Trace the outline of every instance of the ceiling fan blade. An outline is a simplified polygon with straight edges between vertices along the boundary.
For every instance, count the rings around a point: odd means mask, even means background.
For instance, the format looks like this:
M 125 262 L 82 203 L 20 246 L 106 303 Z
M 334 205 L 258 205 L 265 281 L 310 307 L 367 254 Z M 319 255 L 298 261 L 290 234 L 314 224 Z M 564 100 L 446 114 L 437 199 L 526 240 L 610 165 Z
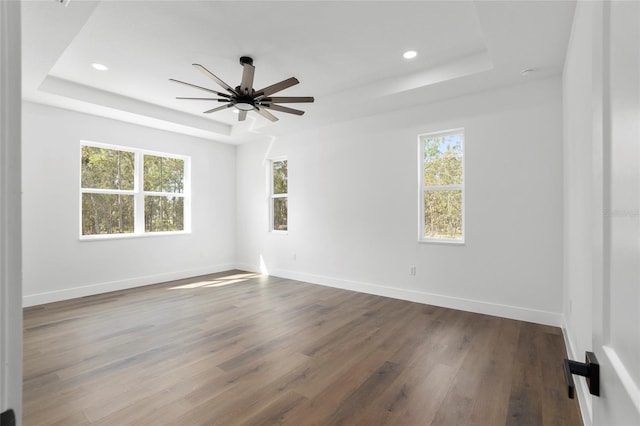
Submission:
M 231 93 L 237 95 L 237 93 L 234 89 L 203 66 L 200 64 L 192 64 L 195 68 L 199 70 L 208 77 L 215 81 L 217 83 Z
M 298 115 L 303 115 L 304 111 L 287 107 L 275 104 L 263 104 L 261 103 L 260 105 L 265 108 L 271 109 L 277 111 L 293 114 Z
M 254 77 L 255 67 L 252 65 L 247 63 L 243 63 L 243 73 L 240 88 L 242 94 L 246 94 L 251 95 Z
M 227 98 L 220 99 L 218 98 L 212 98 L 192 97 L 176 97 L 176 99 L 185 100 L 205 100 L 212 101 L 227 102 L 230 100 Z
M 219 111 L 232 107 L 233 105 L 234 104 L 230 103 L 229 104 L 214 108 L 210 110 L 204 111 L 204 113 L 211 113 Z
M 278 92 L 295 85 L 300 83 L 294 76 L 290 78 L 282 81 L 266 87 L 260 90 L 255 93 L 256 96 L 268 96 L 274 93 Z
M 310 103 L 314 102 L 314 97 L 266 97 L 261 99 L 260 98 L 260 102 L 269 103 L 297 103 L 310 102 Z
M 256 107 L 255 111 L 264 117 L 273 122 L 278 121 L 278 118 L 273 115 L 267 111 L 264 107 Z
M 212 93 L 216 94 L 216 95 L 229 98 L 230 96 L 227 94 L 223 93 L 210 89 L 196 85 L 171 78 L 168 80 L 178 83 L 188 86 L 192 87 Z
M 241 110 L 238 114 L 238 121 L 245 121 L 247 116 L 247 111 Z

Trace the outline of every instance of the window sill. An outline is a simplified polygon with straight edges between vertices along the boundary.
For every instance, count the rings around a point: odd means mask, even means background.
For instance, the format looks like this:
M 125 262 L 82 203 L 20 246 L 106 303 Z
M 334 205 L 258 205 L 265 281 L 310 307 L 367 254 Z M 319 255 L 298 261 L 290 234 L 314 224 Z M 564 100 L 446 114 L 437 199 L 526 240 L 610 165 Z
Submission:
M 171 231 L 167 232 L 154 232 L 139 234 L 129 233 L 131 234 L 111 234 L 89 235 L 84 235 L 79 237 L 79 242 L 102 241 L 112 240 L 129 239 L 146 238 L 161 237 L 176 236 L 185 235 L 189 235 L 192 233 L 189 231 Z
M 420 244 L 432 244 L 453 245 L 462 246 L 466 245 L 465 241 L 463 239 L 462 241 L 458 240 L 435 239 L 419 239 L 418 242 Z
M 284 236 L 288 235 L 288 231 L 287 231 L 272 230 L 268 233 L 276 235 Z

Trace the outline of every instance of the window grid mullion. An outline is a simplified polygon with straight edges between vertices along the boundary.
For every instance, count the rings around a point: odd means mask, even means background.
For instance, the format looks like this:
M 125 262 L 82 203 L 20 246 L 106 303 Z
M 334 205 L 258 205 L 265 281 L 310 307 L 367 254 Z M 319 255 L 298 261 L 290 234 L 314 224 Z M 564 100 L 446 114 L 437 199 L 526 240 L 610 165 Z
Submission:
M 145 230 L 145 214 L 144 191 L 143 193 L 144 185 L 144 156 L 141 152 L 136 152 L 135 163 L 136 168 L 135 170 L 134 187 L 136 192 L 135 196 L 134 211 L 135 218 L 134 219 L 134 233 L 139 234 L 144 234 Z
M 169 197 L 185 197 L 184 193 L 161 192 L 144 191 L 143 190 L 143 194 L 146 196 L 150 196 Z
M 454 185 L 448 185 L 428 186 L 423 186 L 423 190 L 426 191 L 450 190 L 462 190 L 464 185 L 460 184 L 456 184 Z
M 133 190 L 125 190 L 111 189 L 89 188 L 81 188 L 81 192 L 84 193 L 105 194 L 124 195 L 135 195 L 135 191 Z

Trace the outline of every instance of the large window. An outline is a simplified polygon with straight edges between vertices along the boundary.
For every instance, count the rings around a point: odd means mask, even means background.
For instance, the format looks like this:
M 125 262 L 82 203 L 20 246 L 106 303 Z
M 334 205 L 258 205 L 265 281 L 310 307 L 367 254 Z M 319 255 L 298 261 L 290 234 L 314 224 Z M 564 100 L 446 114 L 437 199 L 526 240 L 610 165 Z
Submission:
M 271 231 L 288 231 L 288 165 L 286 159 L 274 160 L 271 163 L 271 204 Z
M 81 150 L 81 236 L 88 238 L 99 236 L 128 235 L 141 235 L 160 232 L 180 232 L 189 231 L 189 158 L 185 157 L 114 146 L 82 142 Z
M 464 133 L 463 129 L 434 133 L 419 136 L 420 160 L 421 199 L 420 240 L 425 241 L 463 243 L 464 239 Z

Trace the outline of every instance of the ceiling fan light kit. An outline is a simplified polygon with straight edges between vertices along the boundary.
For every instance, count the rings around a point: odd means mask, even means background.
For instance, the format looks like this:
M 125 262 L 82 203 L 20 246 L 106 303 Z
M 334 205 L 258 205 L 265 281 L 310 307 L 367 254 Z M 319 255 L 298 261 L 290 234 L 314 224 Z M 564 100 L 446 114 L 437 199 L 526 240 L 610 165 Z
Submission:
M 240 85 L 233 88 L 203 66 L 199 64 L 191 64 L 197 69 L 224 89 L 227 93 L 221 92 L 174 79 L 168 80 L 215 94 L 217 98 L 210 97 L 206 98 L 178 97 L 176 99 L 215 101 L 226 104 L 203 112 L 208 114 L 233 107 L 239 111 L 238 121 L 245 121 L 248 111 L 254 111 L 273 122 L 279 119 L 267 110 L 277 111 L 297 115 L 303 115 L 304 111 L 279 105 L 281 103 L 314 103 L 314 97 L 272 97 L 271 95 L 286 89 L 299 83 L 295 76 L 256 91 L 253 87 L 255 69 L 252 57 L 242 56 L 239 63 L 244 68 Z

